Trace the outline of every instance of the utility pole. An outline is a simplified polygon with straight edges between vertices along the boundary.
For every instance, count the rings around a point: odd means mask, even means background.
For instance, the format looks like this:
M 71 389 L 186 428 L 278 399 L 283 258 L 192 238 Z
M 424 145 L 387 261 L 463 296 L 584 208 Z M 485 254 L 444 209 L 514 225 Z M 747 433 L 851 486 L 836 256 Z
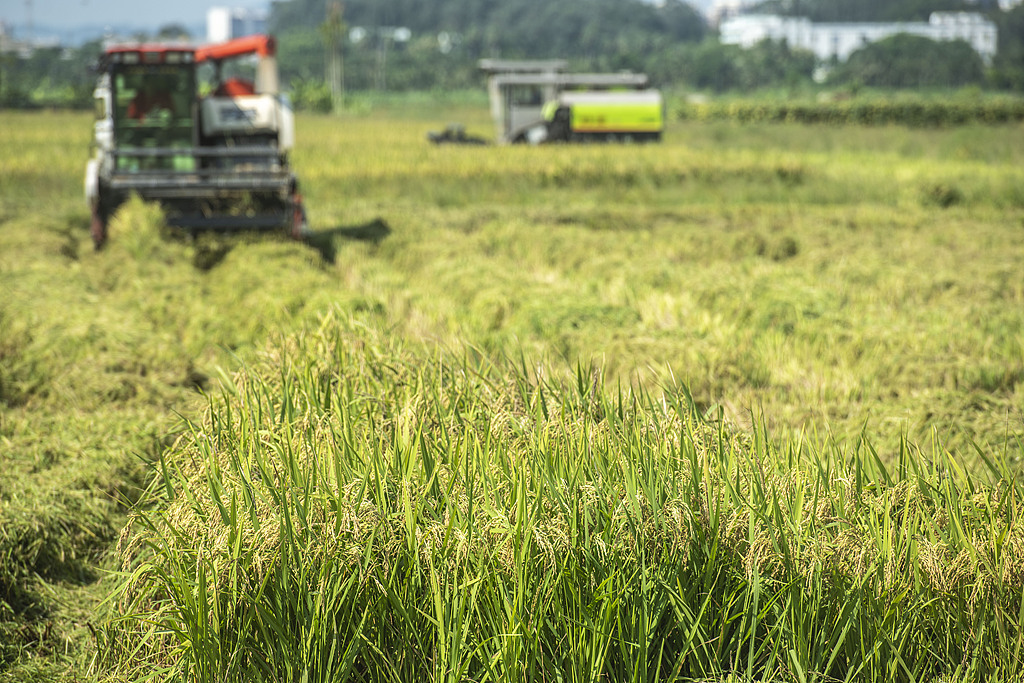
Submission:
M 375 80 L 375 85 L 377 90 L 382 91 L 386 90 L 386 67 L 387 45 L 389 38 L 384 29 L 378 29 L 377 36 L 377 45 L 378 49 L 377 56 L 377 70 Z
M 343 18 L 343 12 L 344 8 L 341 2 L 335 0 L 327 4 L 325 21 L 321 26 L 321 32 L 325 47 L 325 79 L 331 92 L 333 103 L 337 106 L 343 102 L 345 92 L 342 47 L 343 37 L 345 33 Z

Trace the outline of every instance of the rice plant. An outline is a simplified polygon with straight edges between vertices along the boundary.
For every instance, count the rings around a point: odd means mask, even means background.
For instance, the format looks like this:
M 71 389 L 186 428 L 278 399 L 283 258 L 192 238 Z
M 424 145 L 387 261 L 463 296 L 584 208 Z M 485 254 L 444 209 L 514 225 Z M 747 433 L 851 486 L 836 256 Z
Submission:
M 907 446 L 888 468 L 869 443 L 813 449 L 797 439 L 780 450 L 763 428 L 747 433 L 698 413 L 684 385 L 666 385 L 660 391 L 606 390 L 590 370 L 579 368 L 569 380 L 555 382 L 523 363 L 471 361 L 469 353 L 407 345 L 342 314 L 331 314 L 303 333 L 278 340 L 260 360 L 239 373 L 159 465 L 162 473 L 122 538 L 123 577 L 103 639 L 103 664 L 127 679 L 155 673 L 165 680 L 486 681 L 840 680 L 849 681 L 1015 680 L 1020 677 L 1024 570 L 1021 486 L 996 454 L 979 452 L 991 476 L 976 478 L 936 442 L 928 454 Z
M 1022 138 L 1014 125 L 929 129 L 674 122 L 660 146 L 433 147 L 423 133 L 465 113 L 474 132 L 490 129 L 485 107 L 457 112 L 399 102 L 337 117 L 300 116 L 294 159 L 323 253 L 295 243 L 164 240 L 154 207 L 127 203 L 105 252 L 92 251 L 80 177 L 92 130 L 89 113 L 3 112 L 0 145 L 0 681 L 88 680 L 166 671 L 169 677 L 266 677 L 434 678 L 855 678 L 897 670 L 897 678 L 1015 677 L 1019 618 L 1012 471 L 1019 467 L 1024 367 Z M 107 557 L 154 461 L 156 480 L 116 561 Z M 105 626 L 97 609 L 117 561 L 127 570 Z M 86 672 L 94 641 L 94 628 L 103 658 Z

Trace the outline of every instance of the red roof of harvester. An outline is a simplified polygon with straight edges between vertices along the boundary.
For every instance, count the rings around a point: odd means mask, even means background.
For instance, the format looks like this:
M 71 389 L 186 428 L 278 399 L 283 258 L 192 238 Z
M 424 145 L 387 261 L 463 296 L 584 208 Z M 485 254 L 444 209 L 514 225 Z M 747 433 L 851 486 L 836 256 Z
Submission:
M 276 48 L 276 42 L 274 38 L 268 35 L 259 34 L 235 39 L 222 43 L 204 46 L 196 49 L 196 62 L 211 60 L 217 60 L 249 54 L 256 54 L 261 57 L 274 56 Z
M 195 62 L 216 61 L 251 54 L 255 54 L 261 57 L 274 56 L 276 51 L 276 41 L 273 36 L 259 34 L 235 39 L 226 42 L 198 47 L 183 43 L 174 44 L 148 43 L 131 43 L 109 46 L 105 51 L 108 56 L 116 55 L 135 54 L 140 55 L 140 61 L 147 63 L 164 63 L 169 54 L 188 54 L 193 56 Z
M 194 53 L 196 49 L 192 46 L 187 44 L 158 44 L 136 43 L 112 45 L 105 50 L 106 54 L 145 53 L 164 55 L 168 53 Z

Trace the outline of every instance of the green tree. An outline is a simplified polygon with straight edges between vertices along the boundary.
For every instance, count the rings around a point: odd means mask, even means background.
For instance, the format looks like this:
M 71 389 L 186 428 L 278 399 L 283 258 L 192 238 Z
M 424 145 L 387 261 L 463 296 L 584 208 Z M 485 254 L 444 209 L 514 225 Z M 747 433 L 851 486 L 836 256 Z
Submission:
M 295 27 L 276 33 L 278 62 L 281 77 L 284 82 L 291 82 L 297 80 L 322 80 L 324 75 L 324 49 L 321 37 L 315 29 L 304 27 Z
M 1019 5 L 1008 12 L 996 14 L 994 18 L 998 27 L 998 53 L 994 61 L 990 76 L 992 84 L 999 88 L 1020 91 L 1024 91 L 1024 5 Z
M 180 40 L 187 40 L 191 38 L 191 33 L 183 24 L 177 23 L 172 23 L 161 26 L 155 36 L 159 40 L 169 41 Z
M 801 81 L 809 81 L 813 73 L 816 60 L 812 52 L 801 50 L 791 50 L 785 42 L 764 40 L 750 49 L 742 51 L 738 57 L 737 70 L 740 88 L 750 90 L 765 86 L 792 85 Z
M 85 65 L 94 64 L 101 50 L 99 42 L 93 42 L 76 49 L 54 48 L 35 49 L 28 57 L 4 56 L 3 71 L 3 87 L 0 93 L 0 107 L 59 107 L 88 108 L 91 104 L 94 85 L 94 76 Z
M 803 16 L 819 22 L 872 21 L 884 22 L 897 21 L 925 21 L 933 11 L 977 11 L 981 9 L 989 8 L 995 4 L 994 0 L 983 0 L 972 2 L 967 0 L 768 0 L 759 4 L 754 8 L 757 12 L 781 14 L 788 16 Z
M 740 81 L 738 65 L 742 50 L 736 46 L 720 44 L 717 40 L 708 40 L 688 51 L 682 56 L 680 74 L 682 81 L 693 88 L 723 92 L 737 88 Z
M 364 40 L 356 45 L 342 32 L 339 44 L 344 46 L 346 87 L 353 89 L 380 87 L 385 53 L 388 89 L 478 87 L 482 82 L 474 64 L 483 57 L 534 58 L 566 58 L 576 70 L 642 70 L 657 62 L 657 56 L 683 42 L 699 42 L 708 32 L 703 19 L 692 7 L 679 0 L 669 0 L 658 6 L 639 0 L 591 0 L 553 3 L 542 0 L 345 0 L 344 25 L 366 29 Z M 295 42 L 291 57 L 303 59 L 303 64 L 285 65 L 282 57 L 283 78 L 285 68 L 308 81 L 313 55 L 304 49 L 300 56 L 297 46 L 310 40 L 300 29 L 318 33 L 322 51 L 330 52 L 331 31 L 325 32 L 323 18 L 332 0 L 294 0 L 273 5 L 271 28 L 277 33 L 284 53 L 286 43 Z M 407 44 L 380 43 L 384 27 L 406 27 L 412 34 Z M 446 36 L 444 50 L 439 45 L 438 36 Z
M 697 42 L 708 33 L 704 20 L 692 7 L 679 0 L 669 0 L 658 6 L 639 0 L 589 0 L 577 2 L 548 2 L 544 0 L 345 0 L 345 20 L 349 26 L 367 28 L 369 43 L 382 27 L 407 27 L 415 40 L 423 40 L 425 45 L 442 33 L 458 37 L 458 54 L 427 51 L 421 57 L 430 61 L 436 74 L 456 63 L 461 67 L 482 57 L 568 58 L 578 67 L 609 69 L 636 68 L 653 54 L 680 42 Z M 315 28 L 323 20 L 325 0 L 292 0 L 275 4 L 271 19 L 272 29 L 279 33 L 301 27 Z M 361 52 L 371 45 L 349 46 L 352 59 L 359 60 Z M 354 64 L 351 70 L 354 83 L 360 80 Z
M 801 50 L 791 50 L 785 42 L 764 41 L 747 50 L 731 45 L 723 45 L 713 38 L 696 45 L 680 45 L 664 52 L 664 58 L 648 66 L 648 73 L 659 83 L 684 83 L 691 88 L 721 92 L 736 90 L 747 90 L 784 85 L 789 86 L 802 82 L 809 83 L 815 64 L 814 54 Z
M 937 42 L 923 37 L 906 34 L 898 34 L 868 45 L 852 54 L 848 60 L 834 71 L 830 79 L 834 83 L 844 83 L 855 82 L 874 87 L 891 88 L 958 87 L 973 84 L 981 84 L 984 80 L 984 66 L 980 57 L 969 44 L 963 41 L 951 41 Z

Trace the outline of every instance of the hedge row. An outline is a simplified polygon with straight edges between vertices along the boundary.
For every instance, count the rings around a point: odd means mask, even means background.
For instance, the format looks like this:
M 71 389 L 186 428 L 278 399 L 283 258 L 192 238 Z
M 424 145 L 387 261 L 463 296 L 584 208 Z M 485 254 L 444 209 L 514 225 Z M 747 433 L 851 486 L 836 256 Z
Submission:
M 746 123 L 779 123 L 884 125 L 893 124 L 917 127 L 935 127 L 961 125 L 970 123 L 989 124 L 1014 123 L 1024 121 L 1024 100 L 1002 99 L 976 102 L 957 101 L 953 102 L 933 101 L 844 101 L 813 103 L 736 101 L 692 104 L 684 104 L 679 111 L 679 117 L 684 120 L 709 121 L 731 120 Z

